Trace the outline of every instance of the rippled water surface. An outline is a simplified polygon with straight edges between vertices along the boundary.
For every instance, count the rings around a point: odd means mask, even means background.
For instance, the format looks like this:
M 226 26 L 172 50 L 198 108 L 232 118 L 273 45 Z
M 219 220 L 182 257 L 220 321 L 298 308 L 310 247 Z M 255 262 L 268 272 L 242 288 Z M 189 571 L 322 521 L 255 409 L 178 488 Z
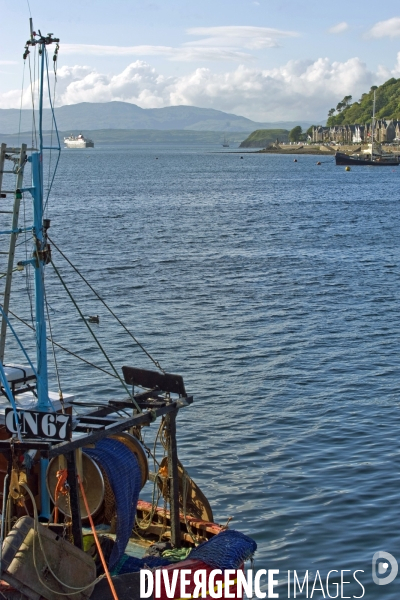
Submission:
M 212 147 L 106 147 L 63 152 L 48 215 L 53 219 L 50 234 L 167 371 L 181 373 L 196 403 L 179 414 L 179 457 L 212 503 L 216 521 L 223 523 L 234 515 L 233 526 L 254 537 L 259 545 L 255 567 L 327 573 L 330 569 L 364 569 L 359 577 L 366 588 L 366 598 L 398 598 L 398 580 L 386 587 L 372 585 L 371 560 L 375 551 L 385 550 L 400 558 L 399 508 L 400 268 L 400 168 L 355 168 L 349 173 L 334 165 L 332 158 L 299 157 L 297 164 L 285 156 L 210 152 Z M 86 314 L 100 314 L 98 333 L 117 365 L 153 366 L 73 277 L 55 250 L 54 258 Z M 106 366 L 49 268 L 48 292 L 55 339 L 106 368 Z M 107 400 L 121 393 L 116 382 L 69 359 L 60 357 L 63 390 L 74 392 L 79 400 Z M 24 275 L 18 274 L 16 287 L 20 306 L 26 299 Z M 360 585 L 347 585 L 343 595 L 361 596 Z M 281 597 L 287 597 L 282 577 Z

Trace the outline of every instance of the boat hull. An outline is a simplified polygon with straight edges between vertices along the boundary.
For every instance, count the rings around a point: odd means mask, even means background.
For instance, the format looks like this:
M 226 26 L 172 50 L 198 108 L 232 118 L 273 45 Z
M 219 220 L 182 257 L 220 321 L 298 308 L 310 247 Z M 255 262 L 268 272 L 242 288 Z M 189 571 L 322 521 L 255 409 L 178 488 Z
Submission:
M 353 157 L 347 155 L 343 153 L 337 152 L 335 156 L 336 165 L 339 166 L 397 166 L 400 164 L 399 160 L 386 160 L 382 159 L 382 160 L 377 159 L 373 160 Z
M 67 148 L 74 148 L 78 149 L 85 148 L 94 147 L 94 143 L 92 141 L 72 140 L 64 140 L 64 143 Z

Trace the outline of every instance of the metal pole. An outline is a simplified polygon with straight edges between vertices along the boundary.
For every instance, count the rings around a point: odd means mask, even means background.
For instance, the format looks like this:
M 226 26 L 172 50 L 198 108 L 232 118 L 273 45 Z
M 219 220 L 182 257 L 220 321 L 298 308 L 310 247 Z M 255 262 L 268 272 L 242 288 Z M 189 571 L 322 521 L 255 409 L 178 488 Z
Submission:
M 41 161 L 42 155 L 39 153 L 33 153 L 31 157 L 32 165 L 32 183 L 33 187 L 32 192 L 34 208 L 34 225 L 33 229 L 34 237 L 36 259 L 35 268 L 35 309 L 36 331 L 37 357 L 37 386 L 38 400 L 37 409 L 41 411 L 55 410 L 54 409 L 49 399 L 48 390 L 48 378 L 47 355 L 46 332 L 46 326 L 44 305 L 45 301 L 44 294 L 44 264 L 42 253 L 45 248 L 45 241 L 43 233 L 43 199 L 41 181 Z
M 66 454 L 67 467 L 68 473 L 68 482 L 70 489 L 70 501 L 72 524 L 72 533 L 75 546 L 83 550 L 82 529 L 80 506 L 80 502 L 78 488 L 76 457 L 75 452 L 73 451 Z
M 44 43 L 40 44 L 41 58 L 39 101 L 39 138 L 40 142 L 39 151 L 31 155 L 32 169 L 32 179 L 33 213 L 34 220 L 33 225 L 34 245 L 35 243 L 34 253 L 36 260 L 34 267 L 35 283 L 35 307 L 37 358 L 37 392 L 38 398 L 37 409 L 44 412 L 55 411 L 49 398 L 48 387 L 48 375 L 47 354 L 44 286 L 44 263 L 43 252 L 47 246 L 43 231 L 43 140 L 42 125 L 44 66 L 46 48 Z M 50 519 L 50 500 L 46 482 L 46 476 L 49 460 L 42 457 L 40 462 L 41 518 Z
M 43 115 L 43 102 L 44 80 L 44 72 L 45 56 L 46 48 L 45 43 L 41 43 L 39 47 L 39 54 L 41 58 L 40 82 L 39 95 L 39 143 L 40 141 L 39 150 L 40 154 L 43 155 L 43 133 L 42 129 Z M 42 175 L 43 171 L 43 166 L 41 160 L 41 180 L 43 181 Z
M 1 193 L 3 174 L 4 170 L 5 158 L 7 144 L 2 142 L 0 152 L 0 191 Z
M 177 445 L 176 438 L 176 417 L 178 411 L 174 411 L 166 416 L 169 440 L 168 451 L 168 472 L 169 482 L 170 504 L 171 538 L 171 543 L 174 548 L 181 548 L 180 524 L 179 503 L 179 490 L 178 467 Z
M 39 153 L 32 153 L 32 174 L 34 213 L 34 239 L 36 255 L 35 276 L 35 301 L 37 356 L 37 386 L 38 400 L 37 409 L 43 411 L 54 410 L 48 395 L 48 378 L 46 332 L 46 327 L 44 305 L 45 301 L 44 294 L 44 262 L 42 254 L 46 244 L 43 233 L 43 143 L 42 120 L 44 82 L 45 44 L 41 42 L 39 51 L 41 58 L 39 100 L 39 138 L 40 142 Z

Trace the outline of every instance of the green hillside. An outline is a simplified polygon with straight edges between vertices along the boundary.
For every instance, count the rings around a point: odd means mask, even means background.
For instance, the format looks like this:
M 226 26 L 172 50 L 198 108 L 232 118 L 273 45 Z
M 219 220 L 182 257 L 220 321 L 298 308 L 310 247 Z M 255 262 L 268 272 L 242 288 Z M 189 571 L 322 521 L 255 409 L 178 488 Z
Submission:
M 285 129 L 260 129 L 252 132 L 240 145 L 240 147 L 252 147 L 263 148 L 275 142 L 278 138 L 280 142 L 288 141 L 288 137 L 289 131 Z
M 332 108 L 328 113 L 327 126 L 342 125 L 349 125 L 357 123 L 362 124 L 371 122 L 372 118 L 374 89 L 376 92 L 376 105 L 375 114 L 377 119 L 389 119 L 400 120 L 400 79 L 391 78 L 381 86 L 372 86 L 369 92 L 362 95 L 360 101 L 352 102 L 352 96 L 347 96 L 338 104 L 336 108 Z

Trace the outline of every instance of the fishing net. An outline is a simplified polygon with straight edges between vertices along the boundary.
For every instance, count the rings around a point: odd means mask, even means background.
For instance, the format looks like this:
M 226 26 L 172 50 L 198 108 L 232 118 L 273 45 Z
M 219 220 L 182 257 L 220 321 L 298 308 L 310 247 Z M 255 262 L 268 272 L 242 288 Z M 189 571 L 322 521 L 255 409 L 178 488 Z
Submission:
M 95 449 L 85 448 L 84 452 L 91 458 L 96 461 L 106 474 L 114 495 L 117 516 L 116 523 L 116 538 L 109 562 L 109 568 L 112 569 L 118 562 L 123 555 L 133 528 L 141 484 L 141 471 L 135 454 L 120 441 L 110 438 L 105 438 L 96 444 Z
M 212 567 L 223 570 L 226 569 L 238 569 L 244 562 L 252 557 L 257 548 L 256 542 L 249 537 L 240 532 L 233 530 L 225 530 L 192 550 L 187 558 L 199 560 Z
M 112 570 L 111 575 L 120 575 L 128 573 L 138 572 L 142 569 L 150 569 L 167 566 L 171 564 L 171 560 L 153 556 L 147 556 L 141 559 L 124 554 L 122 557 L 114 567 L 113 572 Z
M 257 548 L 256 542 L 247 536 L 235 530 L 225 530 L 192 550 L 187 557 L 182 553 L 182 560 L 189 559 L 196 559 L 214 568 L 223 570 L 230 569 L 239 569 L 244 562 L 252 557 Z M 151 569 L 172 564 L 178 564 L 175 556 L 167 557 L 146 556 L 141 559 L 124 555 L 114 568 L 112 574 L 116 575 L 140 571 L 142 569 L 147 568 Z

